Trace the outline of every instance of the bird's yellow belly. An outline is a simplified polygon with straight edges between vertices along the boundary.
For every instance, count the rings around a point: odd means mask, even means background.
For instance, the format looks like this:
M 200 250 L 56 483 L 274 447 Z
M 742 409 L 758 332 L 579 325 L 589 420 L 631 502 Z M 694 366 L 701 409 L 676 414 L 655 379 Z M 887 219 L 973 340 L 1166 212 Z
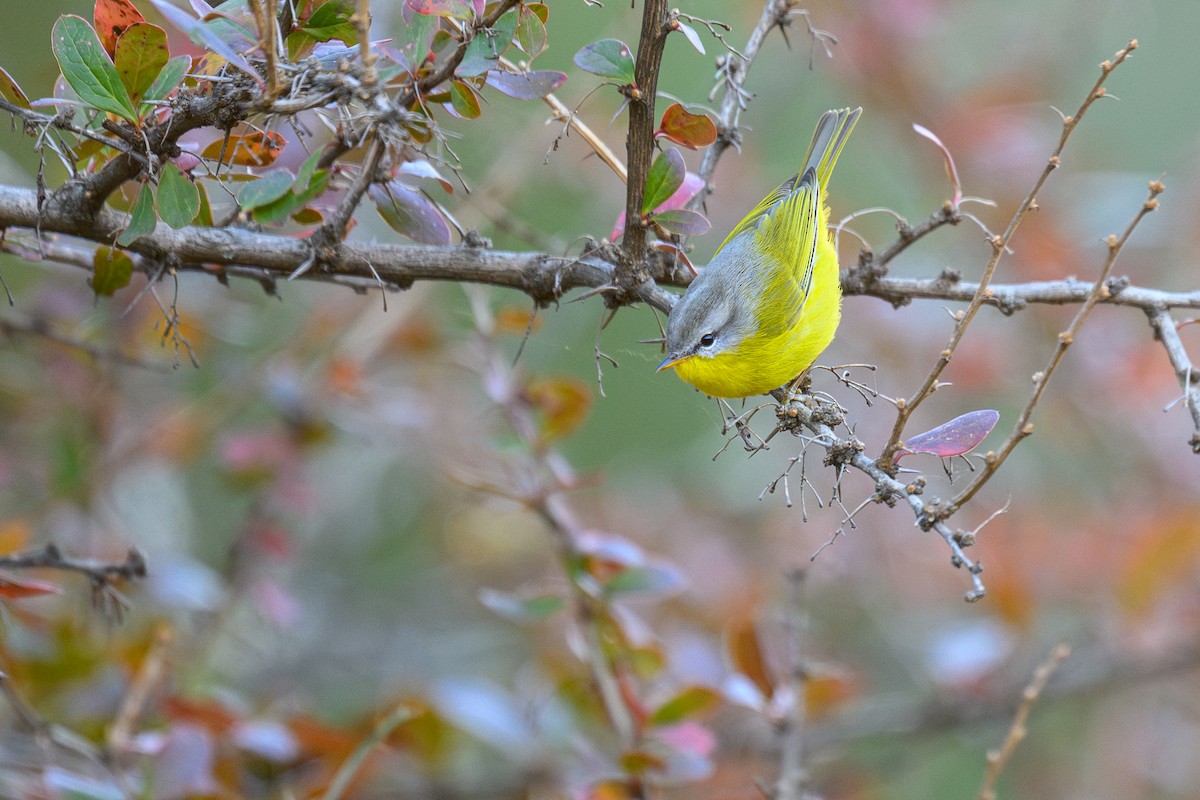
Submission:
M 795 332 L 775 337 L 752 337 L 744 341 L 738 349 L 708 358 L 699 356 L 682 361 L 674 367 L 680 377 L 706 394 L 716 397 L 737 398 L 767 393 L 788 383 L 807 369 L 832 340 L 837 320 L 834 315 L 831 325 L 822 326 L 823 330 L 808 329 L 799 335 Z

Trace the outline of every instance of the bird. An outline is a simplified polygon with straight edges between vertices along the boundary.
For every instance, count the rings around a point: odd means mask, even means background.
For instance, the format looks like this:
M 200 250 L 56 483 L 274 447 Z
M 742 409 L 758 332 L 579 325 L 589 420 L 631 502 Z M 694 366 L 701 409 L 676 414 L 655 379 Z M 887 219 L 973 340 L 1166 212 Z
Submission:
M 840 321 L 841 291 L 837 254 L 828 227 L 827 186 L 835 164 L 863 109 L 833 109 L 820 116 L 800 171 L 763 199 L 728 235 L 706 267 L 700 271 L 669 314 L 665 339 L 666 355 L 655 371 L 674 369 L 679 378 L 715 398 L 742 398 L 766 393 L 786 385 L 804 373 L 832 341 Z

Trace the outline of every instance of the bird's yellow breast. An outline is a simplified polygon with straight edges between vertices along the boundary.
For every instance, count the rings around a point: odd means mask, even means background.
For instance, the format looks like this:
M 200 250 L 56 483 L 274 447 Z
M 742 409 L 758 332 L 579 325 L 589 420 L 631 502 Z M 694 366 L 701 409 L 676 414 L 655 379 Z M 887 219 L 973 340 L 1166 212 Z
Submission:
M 729 350 L 710 356 L 698 354 L 678 362 L 674 367 L 679 377 L 706 394 L 716 397 L 733 398 L 763 394 L 786 384 L 806 370 L 833 340 L 840 318 L 841 293 L 836 253 L 827 234 L 821 236 L 810 294 L 795 325 L 773 334 L 764 333 L 773 326 L 760 324 L 760 330 Z

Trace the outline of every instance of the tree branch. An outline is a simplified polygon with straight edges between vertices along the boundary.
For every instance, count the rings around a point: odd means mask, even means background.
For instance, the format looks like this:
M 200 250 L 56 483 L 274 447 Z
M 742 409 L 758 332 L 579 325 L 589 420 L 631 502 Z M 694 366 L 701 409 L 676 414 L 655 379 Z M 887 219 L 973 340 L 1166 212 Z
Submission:
M 1200 372 L 1192 364 L 1180 338 L 1176 323 L 1168 311 L 1162 307 L 1147 310 L 1151 325 L 1166 351 L 1171 364 L 1175 371 L 1183 393 L 1182 399 L 1193 420 L 1194 432 L 1189 441 L 1192 451 L 1200 455 L 1200 377 Z
M 667 37 L 668 0 L 643 0 L 644 5 L 641 32 L 634 72 L 635 84 L 624 90 L 629 100 L 629 121 L 627 139 L 627 158 L 628 174 L 626 198 L 626 220 L 621 252 L 615 277 L 619 297 L 628 295 L 651 278 L 645 264 L 646 230 L 642 222 L 642 209 L 647 175 L 653 158 L 655 121 L 654 114 L 660 64 Z
M 1111 59 L 1101 63 L 1101 73 L 1073 116 L 1063 116 L 1060 140 L 1029 192 L 1016 209 L 1003 233 L 992 238 L 992 255 L 984 269 L 977 291 L 966 309 L 960 312 L 949 341 L 920 387 L 908 399 L 900 398 L 897 403 L 897 414 L 891 435 L 881 458 L 881 463 L 889 470 L 893 467 L 895 455 L 902 446 L 905 426 L 919 405 L 936 390 L 941 374 L 948 365 L 967 329 L 985 302 L 989 285 L 1018 228 L 1028 212 L 1036 208 L 1039 193 L 1051 174 L 1061 165 L 1061 156 L 1068 141 L 1086 112 L 1095 101 L 1105 96 L 1104 83 L 1114 70 L 1124 62 L 1138 45 L 1134 38 Z

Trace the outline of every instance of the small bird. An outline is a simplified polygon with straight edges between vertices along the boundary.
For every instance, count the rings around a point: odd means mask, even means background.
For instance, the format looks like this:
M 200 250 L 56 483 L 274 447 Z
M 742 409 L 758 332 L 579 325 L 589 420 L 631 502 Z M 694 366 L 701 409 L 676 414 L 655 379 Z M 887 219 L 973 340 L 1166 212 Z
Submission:
M 828 227 L 829 212 L 825 196 L 829 179 L 843 146 L 862 112 L 862 108 L 827 111 L 819 120 L 801 170 L 764 199 L 730 232 L 710 262 L 691 283 L 670 314 L 665 338 L 667 355 L 656 371 L 674 368 L 679 377 L 708 395 L 720 398 L 736 398 L 771 392 L 801 375 L 833 340 L 840 318 L 841 291 L 837 255 Z

